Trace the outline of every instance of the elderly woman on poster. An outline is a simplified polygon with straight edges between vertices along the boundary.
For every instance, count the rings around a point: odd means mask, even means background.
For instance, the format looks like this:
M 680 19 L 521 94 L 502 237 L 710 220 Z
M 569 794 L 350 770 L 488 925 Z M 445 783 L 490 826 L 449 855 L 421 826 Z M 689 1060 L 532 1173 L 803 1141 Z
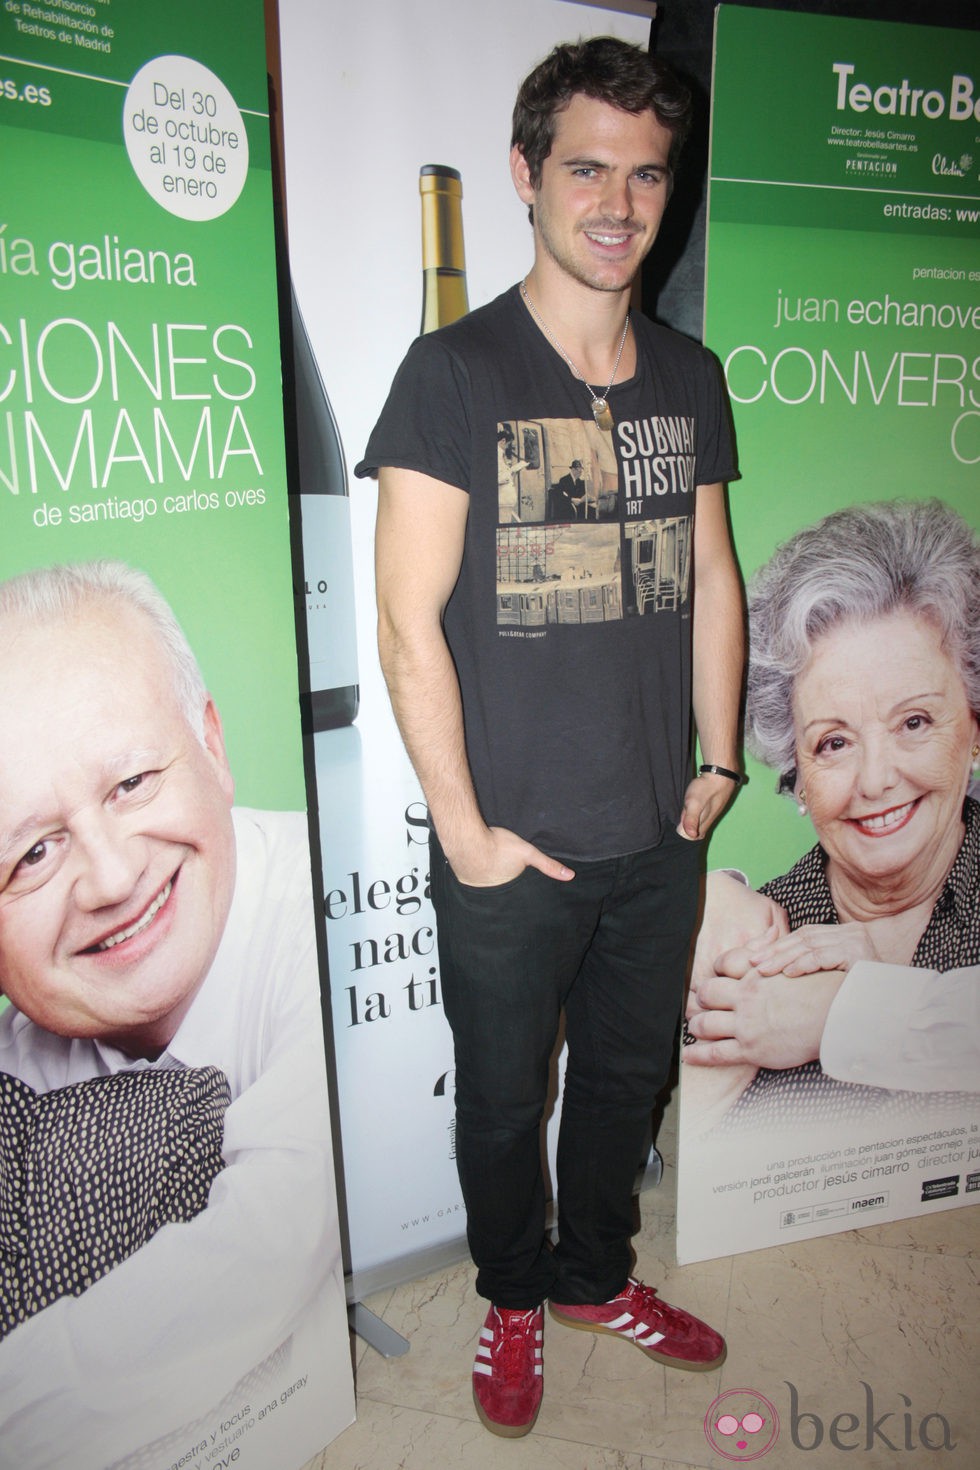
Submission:
M 751 643 L 745 740 L 754 754 L 780 772 L 779 782 L 813 823 L 818 841 L 789 872 L 754 893 L 730 874 L 712 874 L 694 969 L 687 1024 L 685 1104 L 697 1128 L 777 1127 L 869 1116 L 953 1116 L 980 1087 L 980 807 L 967 793 L 980 750 L 980 544 L 970 527 L 948 506 L 936 500 L 857 505 L 832 514 L 782 544 L 749 586 Z

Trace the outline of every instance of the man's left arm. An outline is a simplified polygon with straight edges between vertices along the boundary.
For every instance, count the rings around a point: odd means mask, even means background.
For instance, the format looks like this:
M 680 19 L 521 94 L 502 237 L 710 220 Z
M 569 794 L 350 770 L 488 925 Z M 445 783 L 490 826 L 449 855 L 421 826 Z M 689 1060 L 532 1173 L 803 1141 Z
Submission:
M 728 528 L 725 485 L 717 483 L 697 487 L 693 548 L 693 649 L 692 690 L 693 710 L 703 761 L 733 771 L 741 770 L 737 741 L 738 721 L 745 653 L 743 595 Z M 692 841 L 705 836 L 735 793 L 735 783 L 725 775 L 709 774 L 696 777 L 688 786 L 678 832 Z

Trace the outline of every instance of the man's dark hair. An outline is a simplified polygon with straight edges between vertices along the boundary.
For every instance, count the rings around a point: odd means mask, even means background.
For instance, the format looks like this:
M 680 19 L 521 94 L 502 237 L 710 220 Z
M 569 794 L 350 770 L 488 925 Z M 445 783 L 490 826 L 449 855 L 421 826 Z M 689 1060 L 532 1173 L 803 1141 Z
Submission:
M 581 94 L 633 114 L 652 111 L 658 122 L 672 134 L 668 162 L 672 172 L 690 125 L 691 95 L 659 59 L 638 46 L 608 36 L 559 45 L 527 76 L 520 88 L 513 113 L 512 144 L 520 149 L 528 166 L 531 186 L 539 186 L 542 166 L 553 146 L 556 115 L 567 107 L 575 95 Z

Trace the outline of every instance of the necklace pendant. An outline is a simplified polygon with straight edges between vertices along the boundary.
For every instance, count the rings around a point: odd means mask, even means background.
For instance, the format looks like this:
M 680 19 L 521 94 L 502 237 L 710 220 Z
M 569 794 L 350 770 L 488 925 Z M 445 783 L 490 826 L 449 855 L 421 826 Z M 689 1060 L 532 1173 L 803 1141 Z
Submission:
M 520 290 L 527 308 L 547 339 L 559 354 L 575 377 L 582 380 L 583 385 L 591 397 L 591 406 L 595 423 L 601 431 L 611 433 L 614 427 L 614 420 L 606 398 L 596 393 L 589 382 L 584 378 L 556 338 L 551 333 L 533 305 L 528 294 L 525 280 L 520 283 Z M 614 367 L 609 383 L 605 391 L 607 395 L 615 382 L 630 326 L 630 317 L 627 311 Z
M 595 421 L 600 430 L 607 432 L 611 432 L 614 426 L 612 413 L 605 398 L 595 397 L 591 405 Z

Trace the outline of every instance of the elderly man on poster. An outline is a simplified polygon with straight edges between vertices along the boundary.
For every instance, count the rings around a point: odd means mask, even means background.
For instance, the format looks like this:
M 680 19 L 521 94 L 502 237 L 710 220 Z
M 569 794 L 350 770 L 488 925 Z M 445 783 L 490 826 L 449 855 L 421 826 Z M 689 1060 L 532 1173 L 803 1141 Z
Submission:
M 10 1003 L 0 1019 L 0 1069 L 42 1095 L 122 1073 L 208 1067 L 226 1074 L 231 1100 L 224 1119 L 223 1161 L 203 1210 L 188 1223 L 166 1225 L 81 1295 L 66 1295 L 16 1327 L 0 1346 L 0 1443 L 10 1466 L 104 1466 L 198 1419 L 289 1338 L 337 1261 L 331 1240 L 330 1147 L 305 816 L 232 808 L 233 788 L 219 717 L 174 614 L 147 578 L 118 562 L 34 571 L 0 585 L 0 986 Z

